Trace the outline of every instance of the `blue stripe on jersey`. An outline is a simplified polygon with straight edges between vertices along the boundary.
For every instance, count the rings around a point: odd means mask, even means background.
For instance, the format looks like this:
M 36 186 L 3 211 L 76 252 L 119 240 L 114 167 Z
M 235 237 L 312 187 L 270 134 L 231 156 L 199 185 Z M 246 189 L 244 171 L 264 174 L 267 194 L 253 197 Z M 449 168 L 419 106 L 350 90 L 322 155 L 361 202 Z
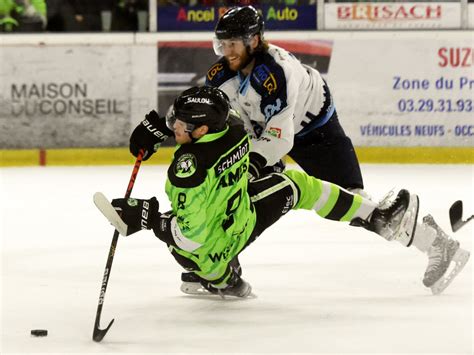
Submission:
M 246 76 L 244 76 L 239 72 L 238 71 L 238 75 L 240 82 L 239 93 L 244 96 L 245 96 L 247 92 L 250 85 L 250 75 Z

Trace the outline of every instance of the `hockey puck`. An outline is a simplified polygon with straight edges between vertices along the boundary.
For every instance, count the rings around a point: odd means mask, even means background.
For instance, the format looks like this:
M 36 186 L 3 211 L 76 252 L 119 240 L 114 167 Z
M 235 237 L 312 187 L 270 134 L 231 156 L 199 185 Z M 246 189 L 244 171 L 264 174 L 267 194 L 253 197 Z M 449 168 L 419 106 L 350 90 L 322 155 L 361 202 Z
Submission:
M 33 329 L 35 330 L 31 330 L 31 335 L 38 337 L 43 337 L 48 335 L 48 331 L 43 329 Z

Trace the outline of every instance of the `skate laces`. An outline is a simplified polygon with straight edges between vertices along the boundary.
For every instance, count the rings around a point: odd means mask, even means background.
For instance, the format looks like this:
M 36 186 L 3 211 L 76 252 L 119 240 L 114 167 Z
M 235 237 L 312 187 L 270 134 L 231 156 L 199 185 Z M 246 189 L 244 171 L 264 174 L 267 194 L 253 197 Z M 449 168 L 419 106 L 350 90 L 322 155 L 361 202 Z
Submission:
M 378 208 L 383 209 L 387 209 L 394 201 L 391 200 L 394 194 L 395 194 L 394 189 L 393 187 L 389 192 L 385 194 L 378 204 Z
M 428 257 L 428 271 L 435 271 L 440 268 L 443 264 L 449 261 L 449 251 L 451 244 L 451 240 L 455 245 L 455 241 L 448 236 L 436 223 L 431 215 L 424 216 L 423 222 L 429 227 L 435 230 L 435 232 L 438 234 L 432 244 Z
M 382 213 L 392 218 L 388 218 L 387 222 L 389 226 L 395 225 L 399 225 L 404 212 L 406 209 L 403 208 L 403 205 L 399 203 L 402 197 L 399 193 L 395 199 L 391 200 L 391 196 L 395 194 L 392 189 L 384 198 L 383 203 L 383 207 L 379 207 Z
M 443 259 L 447 259 L 443 261 L 447 261 L 448 248 L 446 247 L 448 240 L 446 240 L 444 236 L 437 236 L 433 242 L 428 258 L 428 271 L 435 271 L 441 266 Z

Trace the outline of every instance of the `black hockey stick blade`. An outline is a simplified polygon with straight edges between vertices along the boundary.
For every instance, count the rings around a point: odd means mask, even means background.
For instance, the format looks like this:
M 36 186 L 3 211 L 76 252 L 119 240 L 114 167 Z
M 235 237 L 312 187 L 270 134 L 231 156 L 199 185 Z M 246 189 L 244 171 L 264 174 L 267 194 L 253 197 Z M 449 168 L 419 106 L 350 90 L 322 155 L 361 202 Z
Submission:
M 457 200 L 459 201 L 454 202 L 452 206 L 450 207 L 449 212 L 450 221 L 453 232 L 456 232 L 471 220 L 474 218 L 474 215 L 470 216 L 467 220 L 463 221 L 462 219 L 463 211 L 463 204 L 461 200 Z
M 96 342 L 100 342 L 105 336 L 112 325 L 114 321 L 114 319 L 112 319 L 109 324 L 105 329 L 100 329 L 99 326 L 101 325 L 97 324 L 95 325 L 93 333 L 93 340 Z

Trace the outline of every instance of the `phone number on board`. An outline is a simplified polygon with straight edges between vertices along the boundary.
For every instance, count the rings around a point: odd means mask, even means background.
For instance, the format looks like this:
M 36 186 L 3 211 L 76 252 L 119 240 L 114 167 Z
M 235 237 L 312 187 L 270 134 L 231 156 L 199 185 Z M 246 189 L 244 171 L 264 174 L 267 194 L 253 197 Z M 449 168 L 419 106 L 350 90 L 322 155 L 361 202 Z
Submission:
M 397 105 L 399 112 L 473 112 L 474 110 L 473 99 L 399 99 Z

